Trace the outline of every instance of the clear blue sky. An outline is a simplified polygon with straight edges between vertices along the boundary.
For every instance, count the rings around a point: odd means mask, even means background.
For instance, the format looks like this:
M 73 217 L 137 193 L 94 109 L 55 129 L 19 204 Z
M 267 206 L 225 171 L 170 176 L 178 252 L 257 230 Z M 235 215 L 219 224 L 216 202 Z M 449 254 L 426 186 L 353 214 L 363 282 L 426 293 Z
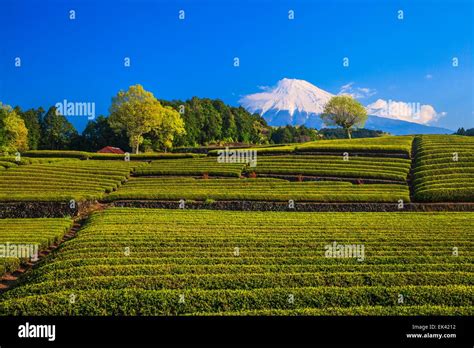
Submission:
M 433 105 L 437 112 L 448 113 L 433 125 L 455 129 L 461 126 L 474 128 L 473 83 L 473 1 L 296 1 L 201 1 L 147 1 L 143 0 L 91 1 L 40 1 L 0 0 L 0 99 L 3 103 L 24 108 L 41 106 L 45 108 L 65 99 L 71 101 L 96 102 L 96 114 L 107 114 L 113 94 L 138 82 L 160 99 L 185 99 L 193 96 L 219 98 L 235 106 L 242 95 L 259 92 L 258 86 L 273 85 L 283 77 L 304 79 L 332 93 L 337 93 L 343 85 L 354 81 L 354 86 L 374 89 L 378 93 L 362 100 L 365 105 L 380 98 Z M 81 131 L 87 121 L 86 117 L 72 117 L 71 121 Z M 350 57 L 350 68 L 342 68 L 342 57 Z M 131 68 L 123 67 L 124 57 L 131 57 Z M 240 57 L 241 67 L 233 67 L 233 57 Z M 178 20 L 179 9 L 185 10 L 186 20 Z M 15 57 L 21 57 L 22 68 L 14 67 Z M 452 57 L 459 57 L 459 67 L 452 68 Z M 69 20 L 70 9 L 76 10 L 76 20 Z M 295 20 L 288 20 L 289 9 L 295 10 Z M 398 9 L 404 10 L 404 20 L 397 20 Z

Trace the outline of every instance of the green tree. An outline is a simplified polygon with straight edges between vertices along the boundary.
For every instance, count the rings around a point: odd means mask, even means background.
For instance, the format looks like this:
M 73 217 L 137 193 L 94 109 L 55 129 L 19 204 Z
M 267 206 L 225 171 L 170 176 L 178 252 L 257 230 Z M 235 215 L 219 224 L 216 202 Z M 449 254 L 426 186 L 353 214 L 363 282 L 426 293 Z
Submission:
M 140 145 L 143 141 L 145 134 L 152 132 L 156 134 L 168 144 L 170 139 L 176 134 L 184 133 L 184 125 L 179 113 L 173 110 L 164 108 L 151 92 L 146 91 L 141 85 L 138 84 L 130 87 L 127 91 L 120 91 L 112 100 L 112 104 L 110 110 L 109 123 L 114 130 L 119 131 L 125 130 L 129 139 L 129 142 L 133 152 L 138 153 Z
M 325 123 L 327 125 L 331 126 L 336 125 L 342 127 L 346 132 L 348 138 L 351 139 L 351 129 L 355 126 L 362 127 L 367 119 L 367 113 L 365 107 L 350 96 L 344 95 L 332 97 L 325 106 L 323 114 L 321 114 L 321 118 Z
M 22 118 L 28 130 L 28 145 L 29 149 L 33 150 L 37 150 L 40 142 L 41 134 L 41 120 L 44 113 L 44 109 L 40 107 L 41 108 L 35 109 L 33 108 L 22 112 L 21 107 L 17 106 L 14 109 L 17 114 Z
M 58 111 L 54 105 L 48 110 L 41 123 L 41 132 L 40 147 L 44 149 L 60 150 L 69 149 L 69 147 L 73 138 L 79 136 L 73 125 L 62 115 Z
M 24 151 L 28 149 L 28 131 L 23 120 L 10 106 L 0 103 L 0 151 L 5 152 L 9 152 Z
M 82 150 L 91 151 L 95 152 L 106 146 L 111 146 L 120 148 L 128 152 L 129 148 L 128 139 L 125 131 L 123 131 L 116 133 L 110 126 L 107 118 L 101 115 L 94 120 L 88 122 L 82 134 Z
M 454 134 L 459 135 L 466 135 L 466 130 L 462 127 L 460 128 L 458 128 L 457 132 Z
M 213 106 L 221 116 L 222 122 L 222 136 L 225 140 L 234 141 L 238 138 L 238 132 L 234 116 L 228 106 L 224 104 L 221 100 L 213 100 Z
M 209 142 L 218 141 L 222 139 L 222 118 L 220 113 L 214 107 L 211 100 L 206 98 L 201 100 L 201 117 L 203 128 L 202 126 L 201 133 L 203 138 L 201 139 L 202 143 Z
M 276 144 L 290 143 L 293 142 L 293 138 L 291 133 L 289 129 L 289 127 L 280 127 L 278 128 L 272 132 L 271 136 L 271 140 Z
M 151 139 L 151 147 L 155 150 L 162 150 L 167 151 L 173 147 L 174 140 L 176 135 L 182 135 L 185 131 L 184 122 L 179 113 L 169 106 L 164 106 L 161 115 L 161 119 L 159 124 L 157 128 L 152 129 L 149 135 Z

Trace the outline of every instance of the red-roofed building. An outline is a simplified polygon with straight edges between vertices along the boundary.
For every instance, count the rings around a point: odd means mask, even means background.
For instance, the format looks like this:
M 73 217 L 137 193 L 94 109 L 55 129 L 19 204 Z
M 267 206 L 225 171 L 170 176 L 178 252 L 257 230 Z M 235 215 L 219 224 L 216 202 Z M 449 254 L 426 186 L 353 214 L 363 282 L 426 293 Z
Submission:
M 107 146 L 103 148 L 100 150 L 96 152 L 100 153 L 119 154 L 125 154 L 125 152 L 119 148 L 115 147 Z

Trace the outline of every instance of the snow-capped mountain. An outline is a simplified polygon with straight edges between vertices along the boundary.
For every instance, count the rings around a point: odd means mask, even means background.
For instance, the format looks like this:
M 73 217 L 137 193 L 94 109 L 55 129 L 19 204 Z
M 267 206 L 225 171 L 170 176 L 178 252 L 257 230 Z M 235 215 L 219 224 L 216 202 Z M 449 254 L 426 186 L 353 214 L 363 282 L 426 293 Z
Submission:
M 319 115 L 323 112 L 325 105 L 334 95 L 315 86 L 305 80 L 284 78 L 278 82 L 276 86 L 272 88 L 264 87 L 263 92 L 247 95 L 240 99 L 239 103 L 251 113 L 258 113 L 264 117 L 268 124 L 272 126 L 299 125 L 303 125 L 319 129 L 325 127 Z M 436 127 L 427 126 L 422 124 L 373 115 L 369 115 L 365 128 L 384 131 L 395 135 L 416 134 L 446 134 L 453 132 L 447 129 Z
M 241 105 L 250 112 L 262 114 L 269 124 L 276 126 L 306 124 L 312 117 L 322 113 L 325 105 L 334 95 L 323 90 L 304 80 L 283 78 L 273 89 L 267 89 L 263 92 L 245 96 L 240 101 Z

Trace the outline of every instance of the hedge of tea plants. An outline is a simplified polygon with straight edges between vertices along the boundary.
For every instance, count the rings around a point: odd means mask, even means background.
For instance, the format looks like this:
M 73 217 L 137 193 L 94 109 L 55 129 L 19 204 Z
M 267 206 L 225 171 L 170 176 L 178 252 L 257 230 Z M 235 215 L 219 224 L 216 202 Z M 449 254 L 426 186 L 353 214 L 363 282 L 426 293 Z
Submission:
M 89 159 L 100 160 L 125 160 L 125 154 L 94 153 L 93 152 L 61 150 L 31 150 L 22 154 L 22 156 L 30 158 L 72 158 L 85 160 Z M 145 160 L 167 159 L 182 158 L 190 158 L 199 157 L 200 155 L 189 153 L 143 153 L 141 154 L 128 154 L 130 160 L 144 161 Z
M 439 315 L 474 315 L 474 224 L 473 213 L 324 213 L 252 212 L 134 209 L 115 209 L 95 213 L 75 238 L 66 242 L 28 276 L 23 284 L 0 295 L 0 313 L 4 315 L 241 315 Z M 364 254 L 329 257 L 328 251 L 334 245 L 359 245 L 364 247 Z
M 414 145 L 416 149 L 416 156 L 414 160 L 413 179 L 414 192 L 416 200 L 426 202 L 474 202 L 474 140 L 472 137 L 435 135 L 424 135 L 416 137 Z
M 240 177 L 243 170 L 246 165 L 245 163 L 219 163 L 216 157 L 209 157 L 205 158 L 178 159 L 162 160 L 154 160 L 150 165 L 142 166 L 135 171 L 135 176 L 159 176 L 163 175 L 170 176 L 201 176 L 206 175 L 211 176 Z
M 411 136 L 384 136 L 382 137 L 371 138 L 347 139 L 325 140 L 304 143 L 296 146 L 295 152 L 325 151 L 354 152 L 396 153 L 410 156 L 413 137 Z
M 42 251 L 60 240 L 63 236 L 72 226 L 72 220 L 68 219 L 60 219 L 43 218 L 39 219 L 0 219 L 0 277 L 7 272 L 12 272 L 20 267 L 21 263 L 28 260 L 20 258 L 17 246 L 33 245 L 37 245 L 38 251 Z
M 47 163 L 51 163 L 64 161 L 64 159 L 60 158 L 33 158 L 21 157 L 17 158 L 14 156 L 1 156 L 0 159 L 0 170 L 5 170 L 9 168 L 14 168 L 20 165 L 34 164 Z
M 70 159 L 48 163 L 36 163 L 28 165 L 15 165 L 0 172 L 0 201 L 4 202 L 27 201 L 61 201 L 98 199 L 106 193 L 114 190 L 126 181 L 133 169 L 144 164 L 136 162 L 114 161 L 85 161 Z
M 290 200 L 304 202 L 390 202 L 397 203 L 400 199 L 406 202 L 410 201 L 408 185 L 404 184 L 353 184 L 349 182 L 335 181 L 316 181 L 292 182 L 282 179 L 268 178 L 222 179 L 168 178 L 150 178 L 141 177 L 132 178 L 118 190 L 104 197 L 105 201 L 128 200 L 198 200 L 202 201 L 209 200 L 235 200 L 258 201 L 286 201 Z
M 409 158 L 411 151 L 411 144 L 414 136 L 385 136 L 381 137 L 369 138 L 349 139 L 321 140 L 308 142 L 299 144 L 292 144 L 279 146 L 257 147 L 253 148 L 261 155 L 270 154 L 281 154 L 321 152 L 337 153 L 341 154 L 345 152 L 352 153 L 372 153 L 399 154 Z M 208 153 L 216 155 L 217 150 Z
M 287 155 L 285 156 L 263 156 L 259 158 L 255 168 L 249 168 L 246 170 L 264 174 L 304 175 L 313 176 L 347 178 L 364 178 L 390 180 L 405 182 L 411 166 L 411 162 L 409 159 L 387 158 L 382 158 L 351 156 L 346 157 L 342 156 L 322 156 L 300 155 Z

